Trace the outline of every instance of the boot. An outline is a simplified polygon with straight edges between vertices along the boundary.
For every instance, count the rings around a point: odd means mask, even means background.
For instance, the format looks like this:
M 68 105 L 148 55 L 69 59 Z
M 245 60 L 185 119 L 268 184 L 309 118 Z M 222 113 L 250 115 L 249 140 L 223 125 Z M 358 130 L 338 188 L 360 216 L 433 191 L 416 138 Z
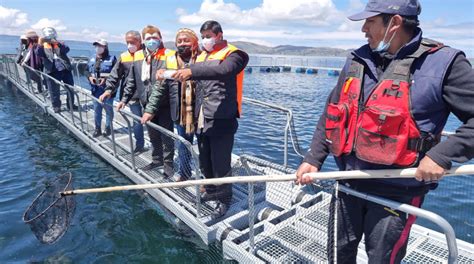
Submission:
M 105 136 L 107 136 L 111 135 L 111 128 L 110 127 L 106 127 L 105 130 L 106 131 L 102 134 Z
M 101 136 L 102 134 L 101 129 L 100 128 L 96 128 L 92 136 L 95 138 Z

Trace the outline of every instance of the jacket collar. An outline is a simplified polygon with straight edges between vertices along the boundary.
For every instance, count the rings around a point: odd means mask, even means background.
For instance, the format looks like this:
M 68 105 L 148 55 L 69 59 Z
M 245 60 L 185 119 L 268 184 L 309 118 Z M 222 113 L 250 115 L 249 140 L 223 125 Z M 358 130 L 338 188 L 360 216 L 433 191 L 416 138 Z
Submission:
M 367 44 L 354 51 L 351 54 L 363 62 L 366 67 L 372 72 L 373 76 L 377 77 L 377 65 L 378 67 L 377 61 L 379 61 L 376 56 L 382 56 L 378 53 L 373 52 L 368 44 Z M 418 48 L 422 40 L 422 30 L 418 27 L 415 32 L 415 36 L 407 43 L 401 48 L 399 50 L 393 57 L 393 59 L 402 59 L 411 54 L 415 52 Z

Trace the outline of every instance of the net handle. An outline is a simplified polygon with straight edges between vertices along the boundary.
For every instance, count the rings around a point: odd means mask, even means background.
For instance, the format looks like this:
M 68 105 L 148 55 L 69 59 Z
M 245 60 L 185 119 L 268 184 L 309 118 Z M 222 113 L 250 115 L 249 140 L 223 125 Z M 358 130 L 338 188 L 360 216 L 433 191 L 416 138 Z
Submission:
M 133 185 L 117 186 L 100 188 L 82 189 L 61 192 L 61 195 L 68 195 L 92 193 L 108 192 L 130 190 L 138 190 L 158 188 L 173 188 L 188 187 L 198 185 L 217 185 L 237 183 L 279 182 L 284 181 L 296 181 L 296 174 L 287 174 L 285 175 L 236 176 L 211 179 L 191 180 L 179 182 L 175 182 L 148 184 Z M 311 177 L 313 181 L 320 180 L 364 179 L 397 178 L 413 178 L 417 168 L 410 168 L 406 169 L 395 169 L 373 170 L 338 171 L 326 172 L 310 173 L 304 174 Z M 462 166 L 454 167 L 447 171 L 444 176 L 456 176 L 461 175 L 474 174 L 474 165 L 464 165 Z

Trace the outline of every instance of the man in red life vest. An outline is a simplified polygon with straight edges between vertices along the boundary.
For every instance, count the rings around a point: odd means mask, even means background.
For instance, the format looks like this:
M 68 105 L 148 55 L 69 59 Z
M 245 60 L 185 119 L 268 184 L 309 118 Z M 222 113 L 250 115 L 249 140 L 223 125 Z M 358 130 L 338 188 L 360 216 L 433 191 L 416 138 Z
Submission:
M 446 46 L 438 42 L 422 38 L 422 32 L 418 25 L 418 16 L 422 8 L 417 0 L 370 0 L 364 11 L 348 18 L 352 20 L 366 20 L 362 28 L 369 43 L 352 52 L 345 65 L 336 86 L 329 96 L 327 105 L 317 125 L 310 148 L 297 172 L 297 181 L 301 183 L 311 183 L 310 177 L 303 177 L 303 173 L 319 171 L 327 156 L 332 153 L 340 170 L 403 168 L 417 166 L 416 179 L 343 180 L 338 182 L 356 190 L 419 207 L 426 193 L 435 187 L 452 162 L 466 162 L 474 157 L 474 72 L 463 52 Z M 337 259 L 337 263 L 356 263 L 357 247 L 364 233 L 365 247 L 370 263 L 399 263 L 405 255 L 410 229 L 416 218 L 401 211 L 388 210 L 383 206 L 339 192 L 337 224 L 337 256 L 332 250 L 328 250 L 330 260 Z M 440 135 L 451 112 L 463 123 L 456 133 L 443 142 L 439 142 Z

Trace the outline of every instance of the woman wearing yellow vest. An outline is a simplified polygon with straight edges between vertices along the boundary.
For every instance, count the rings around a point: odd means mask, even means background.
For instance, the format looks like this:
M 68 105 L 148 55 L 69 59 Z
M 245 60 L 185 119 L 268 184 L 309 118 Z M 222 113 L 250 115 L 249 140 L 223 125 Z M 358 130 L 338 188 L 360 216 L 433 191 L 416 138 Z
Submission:
M 201 170 L 206 178 L 217 178 L 231 176 L 231 156 L 235 134 L 238 127 L 237 119 L 241 113 L 243 71 L 250 59 L 246 53 L 229 44 L 223 38 L 223 32 L 219 23 L 215 21 L 206 21 L 201 27 L 200 31 L 204 50 L 198 57 L 196 63 L 191 65 L 188 69 L 179 69 L 172 77 L 182 82 L 189 79 L 197 81 L 196 94 L 196 101 L 194 113 L 197 122 L 196 133 L 198 141 L 200 165 Z M 212 200 L 217 201 L 213 217 L 218 218 L 225 214 L 231 204 L 232 196 L 232 184 L 214 186 L 206 186 L 206 190 L 203 194 L 201 200 L 206 201 Z

